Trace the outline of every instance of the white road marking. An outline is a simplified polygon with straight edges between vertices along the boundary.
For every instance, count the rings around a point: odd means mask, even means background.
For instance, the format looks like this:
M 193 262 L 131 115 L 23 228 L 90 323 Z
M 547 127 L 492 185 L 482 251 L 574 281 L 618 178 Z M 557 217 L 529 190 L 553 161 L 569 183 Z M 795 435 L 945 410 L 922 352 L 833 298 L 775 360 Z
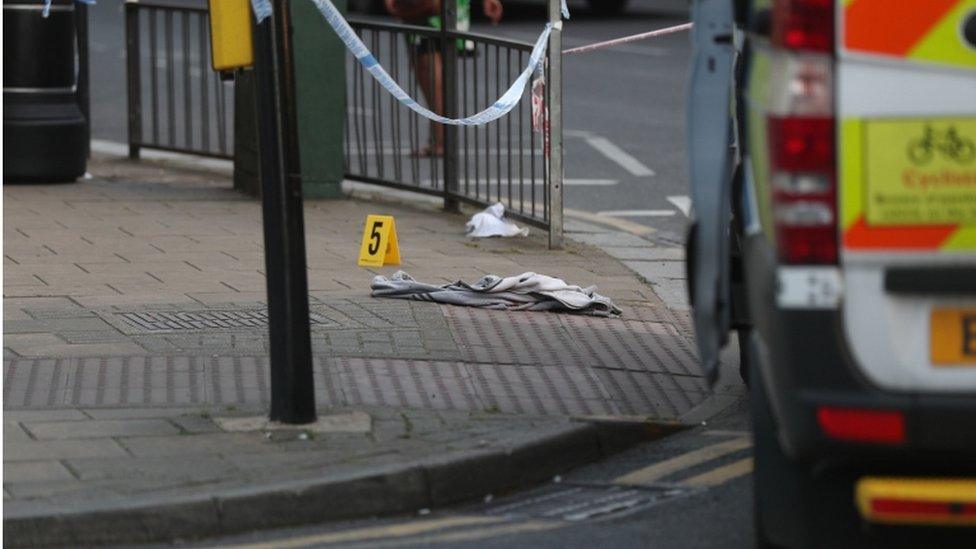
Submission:
M 588 144 L 602 154 L 607 158 L 620 166 L 632 175 L 636 177 L 654 177 L 656 173 L 637 159 L 622 149 L 607 138 L 585 132 L 580 132 L 565 132 L 569 135 L 583 137 Z
M 568 178 L 563 181 L 563 186 L 615 186 L 619 184 L 619 180 L 605 179 Z M 428 187 L 432 186 L 432 181 L 429 177 L 420 180 L 421 187 Z M 513 194 L 517 195 L 519 182 L 517 179 L 512 181 Z M 540 179 L 535 182 L 535 186 L 538 187 L 546 185 L 545 181 Z M 502 185 L 503 195 L 506 191 L 507 180 L 503 179 Z M 526 179 L 524 183 L 526 188 L 530 188 L 532 184 L 531 180 Z M 442 179 L 437 179 L 437 187 L 443 184 Z M 517 196 L 512 205 L 514 207 L 518 207 Z M 461 181 L 463 184 L 463 175 Z
M 564 186 L 614 186 L 620 183 L 616 180 L 608 179 L 588 179 L 566 178 L 563 182 Z
M 670 202 L 675 206 L 687 217 L 689 218 L 692 204 L 691 200 L 689 196 L 681 195 L 676 196 L 668 196 L 667 199 Z
M 566 218 L 613 227 L 618 230 L 641 237 L 655 233 L 656 229 L 624 219 L 607 216 L 602 216 L 595 213 L 572 209 L 568 208 L 564 208 L 564 214 Z
M 597 215 L 615 217 L 668 217 L 676 215 L 677 212 L 673 210 L 617 210 L 615 211 L 607 211 L 599 212 Z

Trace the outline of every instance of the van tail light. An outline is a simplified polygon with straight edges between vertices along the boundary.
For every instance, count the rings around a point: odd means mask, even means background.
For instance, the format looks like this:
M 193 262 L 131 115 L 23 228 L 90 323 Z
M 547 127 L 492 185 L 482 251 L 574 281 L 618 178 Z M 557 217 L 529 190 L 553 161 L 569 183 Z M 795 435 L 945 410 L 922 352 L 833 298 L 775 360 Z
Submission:
M 771 192 L 780 260 L 789 264 L 835 264 L 838 258 L 836 206 L 835 156 L 834 149 L 834 118 L 806 116 L 778 117 L 768 118 L 768 133 L 771 148 L 772 186 Z
M 837 0 L 774 0 L 772 30 L 772 44 L 786 49 L 825 52 L 832 52 L 834 45 L 834 5 Z
M 828 55 L 774 51 L 769 74 L 769 106 L 766 123 L 770 177 L 770 200 L 777 240 L 778 253 L 781 263 L 793 265 L 832 265 L 838 262 L 836 169 L 836 149 L 833 78 L 833 59 Z
M 902 412 L 891 410 L 881 410 L 819 406 L 816 411 L 816 417 L 818 424 L 825 435 L 834 439 L 854 442 L 895 445 L 904 444 L 906 440 L 905 418 Z

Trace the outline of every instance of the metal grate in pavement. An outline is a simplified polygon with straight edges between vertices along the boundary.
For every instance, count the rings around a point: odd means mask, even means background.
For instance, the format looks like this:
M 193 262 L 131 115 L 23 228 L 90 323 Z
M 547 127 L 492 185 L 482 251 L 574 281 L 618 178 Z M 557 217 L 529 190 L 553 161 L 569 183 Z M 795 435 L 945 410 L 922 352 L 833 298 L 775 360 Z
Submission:
M 205 311 L 153 311 L 116 313 L 128 325 L 139 330 L 152 333 L 182 331 L 243 329 L 266 328 L 268 323 L 267 310 L 234 310 L 218 311 L 209 310 Z M 336 322 L 321 314 L 313 313 L 309 316 L 313 325 L 338 326 Z

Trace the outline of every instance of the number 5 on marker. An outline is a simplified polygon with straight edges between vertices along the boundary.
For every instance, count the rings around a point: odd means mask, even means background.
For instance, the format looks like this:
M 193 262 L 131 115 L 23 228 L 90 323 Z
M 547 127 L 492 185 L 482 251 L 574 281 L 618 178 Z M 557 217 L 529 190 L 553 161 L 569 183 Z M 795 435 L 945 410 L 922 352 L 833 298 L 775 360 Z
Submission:
M 359 258 L 358 265 L 366 267 L 379 267 L 385 265 L 399 265 L 401 261 L 398 246 L 395 221 L 392 216 L 369 215 L 366 221 Z

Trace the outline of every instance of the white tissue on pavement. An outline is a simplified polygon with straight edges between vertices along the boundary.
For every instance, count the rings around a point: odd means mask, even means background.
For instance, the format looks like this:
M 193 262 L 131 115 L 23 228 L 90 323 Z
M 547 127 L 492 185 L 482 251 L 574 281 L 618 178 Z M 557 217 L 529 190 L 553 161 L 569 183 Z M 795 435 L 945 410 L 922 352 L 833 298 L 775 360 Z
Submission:
M 505 208 L 502 203 L 497 203 L 474 215 L 466 224 L 467 232 L 467 236 L 475 238 L 480 238 L 500 236 L 503 237 L 524 236 L 528 236 L 529 232 L 528 228 L 519 228 L 515 223 L 504 218 Z

